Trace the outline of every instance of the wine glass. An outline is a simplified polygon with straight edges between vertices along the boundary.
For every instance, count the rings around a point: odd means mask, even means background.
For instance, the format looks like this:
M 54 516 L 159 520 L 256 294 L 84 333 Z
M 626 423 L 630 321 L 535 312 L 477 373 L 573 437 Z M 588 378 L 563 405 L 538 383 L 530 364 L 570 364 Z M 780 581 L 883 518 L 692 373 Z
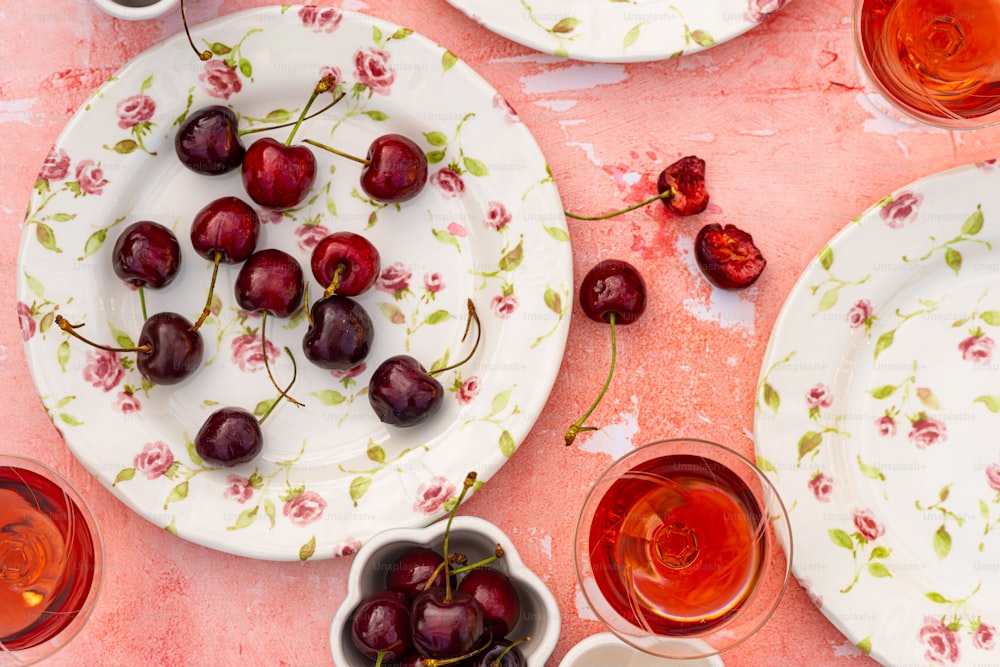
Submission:
M 933 126 L 951 129 L 972 129 L 985 127 L 1000 122 L 1000 10 L 1000 4 L 981 0 L 855 0 L 853 12 L 853 36 L 859 63 L 865 76 L 886 101 L 906 116 Z
M 0 454 L 0 665 L 28 665 L 47 658 L 71 641 L 85 624 L 94 608 L 101 586 L 103 571 L 103 546 L 100 531 L 89 508 L 78 493 L 66 479 L 45 464 L 19 456 Z
M 747 639 L 769 619 L 785 592 L 790 576 L 792 542 L 788 517 L 779 495 L 767 477 L 750 461 L 727 447 L 698 439 L 666 439 L 638 447 L 614 462 L 591 486 L 580 513 L 575 534 L 575 556 L 578 581 L 591 609 L 610 631 L 635 649 L 666 658 L 704 658 L 724 651 Z

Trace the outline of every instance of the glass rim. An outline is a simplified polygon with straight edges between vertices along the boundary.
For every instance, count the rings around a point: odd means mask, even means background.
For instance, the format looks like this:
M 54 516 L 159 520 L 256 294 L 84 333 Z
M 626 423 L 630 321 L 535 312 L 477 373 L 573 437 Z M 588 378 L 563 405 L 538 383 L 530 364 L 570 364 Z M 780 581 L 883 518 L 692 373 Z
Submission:
M 9 649 L 0 639 L 0 665 L 31 665 L 45 660 L 57 653 L 73 640 L 87 624 L 97 606 L 104 583 L 105 554 L 103 533 L 92 508 L 69 479 L 50 465 L 39 460 L 19 454 L 0 452 L 0 468 L 24 469 L 48 480 L 57 486 L 75 506 L 90 535 L 94 553 L 92 580 L 89 589 L 73 619 L 55 634 L 39 644 L 16 650 Z
M 674 437 L 649 441 L 630 450 L 612 461 L 590 485 L 577 514 L 573 538 L 573 555 L 576 580 L 587 604 L 600 622 L 614 635 L 631 647 L 644 652 L 676 659 L 697 659 L 718 655 L 743 643 L 758 632 L 775 613 L 786 593 L 792 577 L 794 543 L 788 511 L 776 487 L 763 470 L 748 458 L 730 447 L 706 439 L 691 437 Z M 652 653 L 619 632 L 598 612 L 598 606 L 608 606 L 604 600 L 598 600 L 603 604 L 597 605 L 584 581 L 580 554 L 581 531 L 590 517 L 586 513 L 595 495 L 604 485 L 619 475 L 613 472 L 658 446 L 669 445 L 678 446 L 684 443 L 690 443 L 716 450 L 732 458 L 760 482 L 769 502 L 762 507 L 762 521 L 774 531 L 773 524 L 778 521 L 783 525 L 784 539 L 776 533 L 775 540 L 784 554 L 785 562 L 780 575 L 782 580 L 773 591 L 772 598 L 744 632 L 732 633 L 732 623 L 745 615 L 746 607 L 728 621 L 705 631 L 686 635 L 662 636 L 663 642 L 670 642 L 690 648 L 690 653 L 670 655 Z M 705 641 L 720 634 L 727 637 L 724 646 L 718 647 Z M 707 459 L 732 470 L 730 465 L 713 458 Z M 773 555 L 769 554 L 761 564 L 765 568 Z M 694 648 L 703 645 L 709 648 Z M 753 593 L 748 600 L 756 597 Z M 733 470 L 738 476 L 740 471 Z

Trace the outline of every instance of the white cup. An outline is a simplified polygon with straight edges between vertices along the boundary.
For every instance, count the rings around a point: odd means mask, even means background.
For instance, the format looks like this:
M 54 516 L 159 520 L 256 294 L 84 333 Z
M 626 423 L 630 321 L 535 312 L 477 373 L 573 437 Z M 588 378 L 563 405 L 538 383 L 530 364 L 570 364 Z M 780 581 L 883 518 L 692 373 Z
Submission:
M 159 17 L 173 10 L 177 5 L 179 0 L 93 0 L 94 4 L 109 15 L 126 20 L 145 20 Z

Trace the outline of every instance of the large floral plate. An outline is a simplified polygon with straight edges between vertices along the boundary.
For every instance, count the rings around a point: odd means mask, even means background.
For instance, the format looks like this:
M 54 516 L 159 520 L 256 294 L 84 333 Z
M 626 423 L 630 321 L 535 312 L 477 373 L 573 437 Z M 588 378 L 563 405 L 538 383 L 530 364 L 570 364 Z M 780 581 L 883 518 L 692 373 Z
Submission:
M 757 395 L 756 442 L 759 465 L 773 478 L 788 507 L 796 542 L 794 573 L 827 617 L 865 653 L 889 665 L 996 664 L 1000 657 L 994 630 L 1000 626 L 1000 465 L 1000 350 L 994 349 L 1000 326 L 1000 170 L 990 161 L 934 175 L 882 199 L 838 234 L 808 266 L 784 305 L 768 345 Z
M 238 554 L 269 559 L 320 558 L 349 553 L 380 529 L 426 524 L 443 513 L 469 470 L 486 482 L 516 450 L 548 398 L 564 349 L 572 298 L 572 256 L 560 200 L 543 157 L 529 132 L 502 98 L 455 55 L 402 27 L 348 11 L 307 6 L 258 9 L 197 26 L 196 40 L 210 46 L 216 57 L 202 63 L 179 35 L 142 54 L 98 90 L 67 126 L 40 172 L 26 219 L 19 266 L 18 303 L 30 367 L 44 405 L 77 458 L 122 500 L 152 522 L 191 541 Z M 317 150 L 320 176 L 305 203 L 282 214 L 264 214 L 260 247 L 280 247 L 302 260 L 314 300 L 321 290 L 307 269 L 310 250 L 331 230 L 349 230 L 368 236 L 380 251 L 383 266 L 376 288 L 358 297 L 375 321 L 376 337 L 366 366 L 339 375 L 314 367 L 303 358 L 301 342 L 308 325 L 303 311 L 286 320 L 269 317 L 266 335 L 273 373 L 280 384 L 292 377 L 291 351 L 299 370 L 291 395 L 306 407 L 284 402 L 264 421 L 265 450 L 256 461 L 225 470 L 204 464 L 191 442 L 210 412 L 225 404 L 263 412 L 276 395 L 262 364 L 261 318 L 239 310 L 233 293 L 237 267 L 222 265 L 212 315 L 201 329 L 206 343 L 205 364 L 189 379 L 175 386 L 148 386 L 135 368 L 135 355 L 95 351 L 52 324 L 58 313 L 99 342 L 126 345 L 137 339 L 143 320 L 139 294 L 118 280 L 110 267 L 114 240 L 127 223 L 154 219 L 177 231 L 184 257 L 179 279 L 162 290 L 144 290 L 148 313 L 171 309 L 195 318 L 205 303 L 212 267 L 192 252 L 188 230 L 194 214 L 216 196 L 244 196 L 238 172 L 216 177 L 198 175 L 179 164 L 172 144 L 179 120 L 192 110 L 210 104 L 227 104 L 239 113 L 241 128 L 269 128 L 263 134 L 285 139 L 291 130 L 271 125 L 295 117 L 323 73 L 339 76 L 347 95 L 338 105 L 301 125 L 295 141 L 310 138 L 361 156 L 380 133 L 399 132 L 413 137 L 430 156 L 431 182 L 417 198 L 398 206 L 378 206 L 360 192 L 358 164 Z M 408 429 L 386 427 L 375 418 L 366 395 L 369 376 L 385 357 L 409 353 L 428 368 L 459 360 L 471 350 L 476 329 L 463 341 L 470 298 L 481 320 L 482 342 L 469 363 L 437 376 L 447 390 L 443 409 L 429 423 Z
M 568 3 L 557 0 L 447 0 L 473 20 L 502 36 L 540 51 L 572 59 L 603 62 L 637 62 L 659 60 L 696 52 L 727 41 L 752 29 L 786 4 L 787 0 L 586 0 Z

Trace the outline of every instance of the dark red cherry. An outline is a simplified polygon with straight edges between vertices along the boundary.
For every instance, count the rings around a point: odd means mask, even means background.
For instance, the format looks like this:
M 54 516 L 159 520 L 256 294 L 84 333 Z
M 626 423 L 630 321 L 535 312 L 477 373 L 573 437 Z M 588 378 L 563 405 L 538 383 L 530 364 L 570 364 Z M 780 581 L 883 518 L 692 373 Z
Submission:
M 407 355 L 398 355 L 389 358 L 378 366 L 370 379 L 368 395 L 370 403 L 375 413 L 382 422 L 399 427 L 410 427 L 426 421 L 440 409 L 443 399 L 444 391 L 442 385 L 415 359 Z
M 192 323 L 181 315 L 171 312 L 161 312 L 148 318 L 142 327 L 137 344 L 138 348 L 136 366 L 140 373 L 150 381 L 158 385 L 170 385 L 178 383 L 185 379 L 201 366 L 204 350 L 203 340 L 199 332 L 191 330 Z
M 334 294 L 314 302 L 312 307 L 309 327 L 302 341 L 303 352 L 312 363 L 322 368 L 332 370 L 348 370 L 355 367 L 368 357 L 374 338 L 374 325 L 366 310 L 360 303 L 349 297 Z
M 131 224 L 117 237 L 112 254 L 112 264 L 115 274 L 124 281 L 138 287 L 162 288 L 171 283 L 178 273 L 181 265 L 181 250 L 177 238 L 171 230 L 161 224 L 151 221 L 140 221 Z
M 325 237 L 315 246 L 311 255 L 311 270 L 314 277 L 326 291 L 336 281 L 336 288 L 331 291 L 344 296 L 357 296 L 373 286 L 381 270 L 380 254 L 373 244 L 365 237 L 352 232 L 343 231 L 332 233 Z
M 754 243 L 751 235 L 732 225 L 723 226 L 713 223 L 705 226 L 697 233 L 694 246 L 697 263 L 708 280 L 713 284 L 724 289 L 738 289 L 747 287 L 757 280 L 766 266 L 766 260 Z
M 454 658 L 468 653 L 481 642 L 484 636 L 484 625 L 483 610 L 479 603 L 470 595 L 461 591 L 451 591 L 450 599 L 445 589 L 432 588 L 419 594 L 412 603 L 411 612 L 412 639 L 417 652 L 426 657 L 441 659 Z
M 301 304 L 304 292 L 304 276 L 300 265 L 294 257 L 280 249 L 268 248 L 253 253 L 242 265 L 236 279 L 235 286 L 236 301 L 241 308 L 249 312 L 265 312 L 278 317 L 287 317 L 297 310 Z
M 380 590 L 365 596 L 355 609 L 351 615 L 351 637 L 356 648 L 369 659 L 376 660 L 382 655 L 383 664 L 401 659 L 412 650 L 411 616 L 408 601 L 400 591 Z
M 587 273 L 581 283 L 579 300 L 583 311 L 590 319 L 600 322 L 608 322 L 613 312 L 616 324 L 629 324 L 638 319 L 644 312 L 646 305 L 646 289 L 644 280 L 635 267 L 622 260 L 609 259 L 600 262 Z
M 487 567 L 479 567 L 468 572 L 459 583 L 458 590 L 468 593 L 478 601 L 484 610 L 484 622 L 487 628 L 492 630 L 494 637 L 503 637 L 509 634 L 517 624 L 521 611 L 520 599 L 517 590 L 507 575 L 499 570 Z
M 709 195 L 706 188 L 705 179 L 706 162 L 695 156 L 686 156 L 671 164 L 659 174 L 657 185 L 658 191 L 661 195 L 665 195 L 662 200 L 667 208 L 682 216 L 688 216 L 700 213 L 706 209 L 709 202 Z
M 213 105 L 196 110 L 187 116 L 180 126 L 175 136 L 175 151 L 180 161 L 188 168 L 200 174 L 215 175 L 226 173 L 239 167 L 243 162 L 245 151 L 238 132 L 238 118 L 233 110 L 223 106 Z
M 362 169 L 360 186 L 371 198 L 384 203 L 398 203 L 412 199 L 420 193 L 426 184 L 428 177 L 428 161 L 425 154 L 416 143 L 407 137 L 399 134 L 388 134 L 377 137 L 371 144 L 366 157 L 367 163 Z
M 252 460 L 261 452 L 263 445 L 262 429 L 256 417 L 246 410 L 236 407 L 227 407 L 216 410 L 208 417 L 196 435 L 194 442 L 198 455 L 208 463 L 221 466 L 232 466 Z
M 268 136 L 256 141 L 250 145 L 243 160 L 242 179 L 245 190 L 251 199 L 260 206 L 274 210 L 286 210 L 294 207 L 303 201 L 313 185 L 316 175 L 316 160 L 311 150 L 305 145 L 286 145 Z
M 236 196 L 224 196 L 209 203 L 195 215 L 191 228 L 191 241 L 196 253 L 209 260 L 215 260 L 216 252 L 220 254 L 219 262 L 233 264 L 246 260 L 256 249 L 260 226 L 258 214 L 249 204 Z
M 508 639 L 494 636 L 488 647 L 482 652 L 477 654 L 472 660 L 468 667 L 526 667 L 527 663 L 525 659 L 517 646 L 512 646 L 513 642 Z
M 444 561 L 442 554 L 432 549 L 423 547 L 414 547 L 387 566 L 385 584 L 386 588 L 401 591 L 411 600 L 428 587 L 428 581 L 434 576 L 432 587 L 443 587 L 445 583 L 443 568 L 439 568 Z

